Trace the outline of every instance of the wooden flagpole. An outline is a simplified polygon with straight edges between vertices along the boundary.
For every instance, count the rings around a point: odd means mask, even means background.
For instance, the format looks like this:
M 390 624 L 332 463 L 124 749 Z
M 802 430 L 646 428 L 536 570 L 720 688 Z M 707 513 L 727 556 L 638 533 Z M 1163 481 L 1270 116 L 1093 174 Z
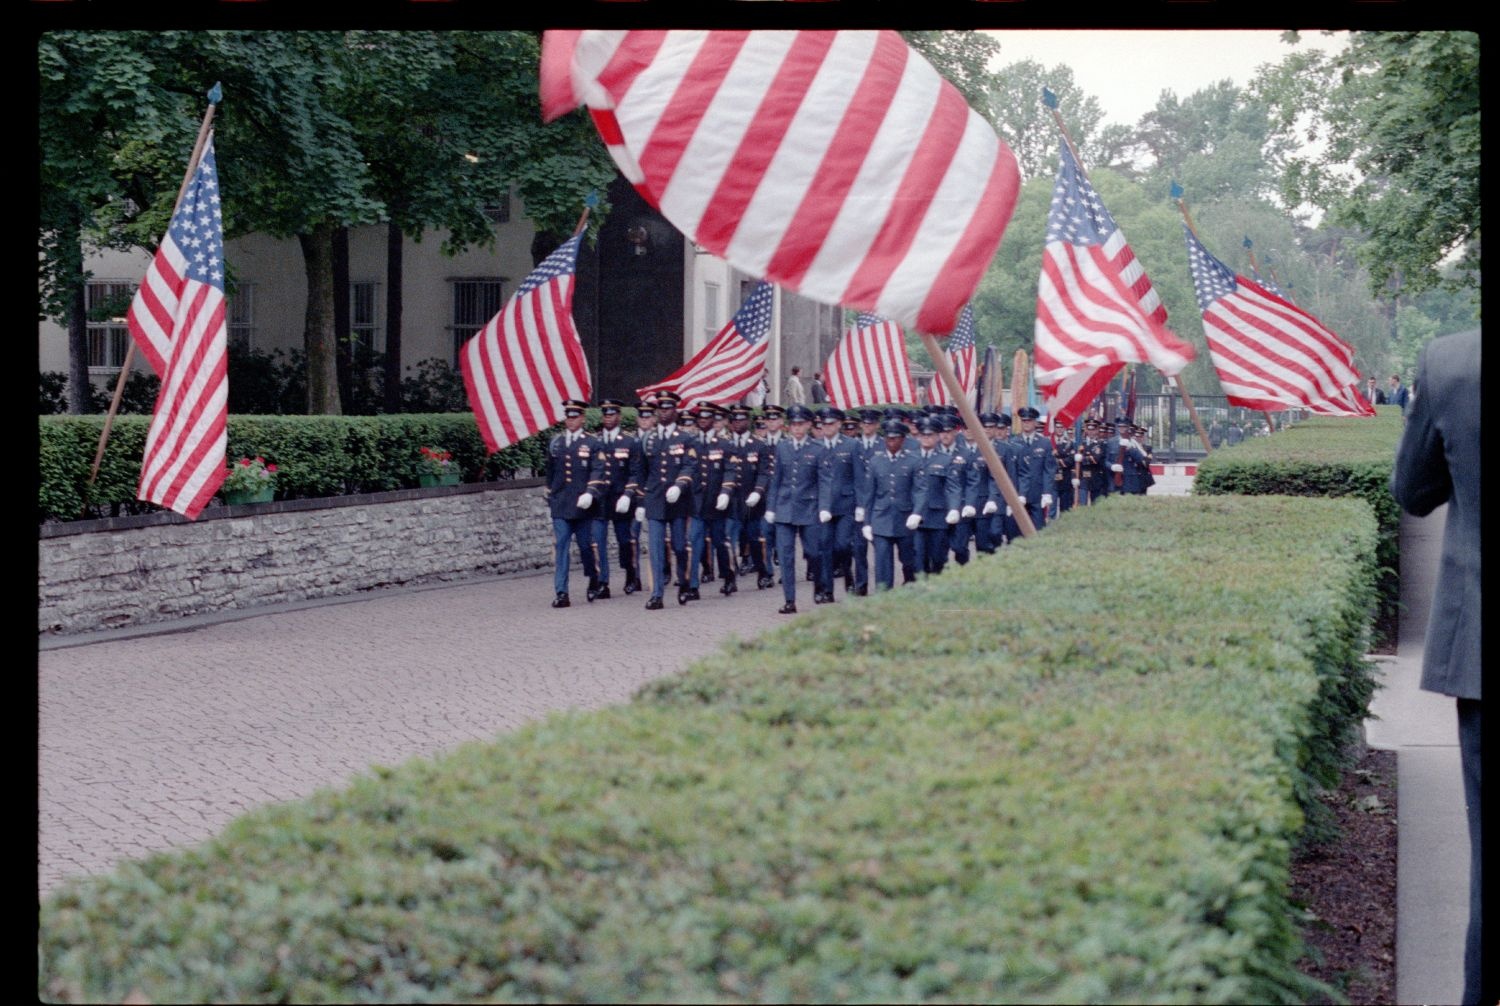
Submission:
M 1200 419 L 1184 386 L 1174 377 L 1175 382 L 1188 408 L 1205 450 L 1205 454 L 1211 453 L 1213 447 Z M 1178 207 L 1187 225 L 1192 233 L 1197 236 L 1196 228 L 1181 196 L 1176 195 Z
M 998 455 L 988 437 L 979 435 L 976 442 L 995 482 L 1012 513 L 1025 538 L 1037 534 L 1025 505 L 1008 476 Z M 957 405 L 969 429 L 979 431 L 981 426 L 970 397 L 964 394 L 946 354 L 942 352 L 935 337 L 927 332 L 919 332 L 920 337 L 934 363 L 935 367 L 951 398 Z M 1025 351 L 1018 351 L 1023 359 Z
M 135 345 L 133 335 L 127 342 L 126 352 L 120 368 L 116 386 L 96 450 L 84 496 L 86 506 L 98 472 L 131 366 Z M 217 82 L 208 93 L 209 104 L 200 127 L 184 178 L 174 203 L 173 217 L 196 171 L 209 135 L 217 103 L 222 97 L 220 86 Z
M 1010 406 L 1011 424 L 1011 436 L 1019 436 L 1020 428 L 1020 422 L 1018 412 L 1026 395 L 1027 380 L 1026 375 L 1028 364 L 1027 356 L 1024 350 L 1017 350 L 1013 360 L 1013 369 L 1011 385 L 1011 402 Z

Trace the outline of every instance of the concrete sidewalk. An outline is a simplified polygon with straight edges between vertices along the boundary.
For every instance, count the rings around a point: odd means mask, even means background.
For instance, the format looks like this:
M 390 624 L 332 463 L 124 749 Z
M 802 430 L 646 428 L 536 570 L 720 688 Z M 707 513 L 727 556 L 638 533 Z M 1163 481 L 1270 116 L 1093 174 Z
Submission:
M 1419 689 L 1427 621 L 1438 574 L 1446 510 L 1444 506 L 1426 518 L 1401 517 L 1401 610 L 1399 650 L 1394 656 L 1375 657 L 1381 686 L 1371 702 L 1372 717 L 1364 725 L 1369 746 L 1398 752 L 1397 1001 L 1401 1003 L 1457 1003 L 1462 996 L 1463 952 L 1468 914 L 1469 845 L 1458 745 L 1455 699 Z

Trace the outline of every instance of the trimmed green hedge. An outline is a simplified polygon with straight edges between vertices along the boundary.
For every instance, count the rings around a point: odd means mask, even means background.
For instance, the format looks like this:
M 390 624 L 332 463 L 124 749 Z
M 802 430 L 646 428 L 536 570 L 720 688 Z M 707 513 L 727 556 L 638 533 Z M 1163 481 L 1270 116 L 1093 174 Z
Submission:
M 276 498 L 293 499 L 384 491 L 416 486 L 421 446 L 448 449 L 462 468 L 464 482 L 511 478 L 518 469 L 542 470 L 547 442 L 560 426 L 549 428 L 486 458 L 485 447 L 472 414 L 443 413 L 340 417 L 314 416 L 230 415 L 227 452 L 231 464 L 239 457 L 260 455 L 278 466 Z M 135 500 L 149 416 L 116 416 L 96 484 L 89 490 L 88 477 L 104 420 L 104 416 L 45 416 L 40 418 L 40 472 L 38 520 L 71 520 L 102 515 L 101 510 L 144 512 L 160 509 Z M 633 429 L 635 410 L 628 410 L 621 420 Z M 598 427 L 598 409 L 590 410 L 590 429 Z
M 990 1001 L 1297 1002 L 1334 993 L 1297 974 L 1297 915 L 1287 900 L 1289 851 L 1304 825 L 1297 797 L 1334 778 L 1340 748 L 1363 716 L 1372 684 L 1363 662 L 1376 528 L 1367 508 L 1350 500 L 1125 497 L 1072 513 L 1042 535 L 913 587 L 820 609 L 646 688 L 630 706 L 561 715 L 440 758 L 378 769 L 347 788 L 247 813 L 213 841 L 68 884 L 40 908 L 39 993 L 68 1001 L 120 999 L 137 990 L 153 1001 Z
M 1399 611 L 1399 536 L 1401 509 L 1388 489 L 1404 422 L 1399 406 L 1376 406 L 1376 418 L 1313 417 L 1265 438 L 1252 438 L 1239 445 L 1214 451 L 1200 461 L 1192 492 L 1201 495 L 1228 494 L 1254 495 L 1351 496 L 1364 500 L 1374 511 L 1379 530 L 1379 547 L 1377 551 L 1379 605 L 1376 643 L 1394 645 Z

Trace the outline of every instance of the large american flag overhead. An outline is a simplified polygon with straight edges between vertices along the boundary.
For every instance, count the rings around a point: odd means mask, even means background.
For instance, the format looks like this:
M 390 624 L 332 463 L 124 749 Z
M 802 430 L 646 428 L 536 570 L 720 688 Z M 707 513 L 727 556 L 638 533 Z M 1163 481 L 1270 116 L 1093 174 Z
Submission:
M 589 31 L 547 31 L 542 48 L 541 88 L 544 116 L 548 121 L 584 103 L 622 174 L 685 235 L 742 270 L 822 302 L 868 310 L 928 333 L 947 334 L 993 256 L 1016 201 L 1020 179 L 1014 156 L 960 94 L 893 31 Z
M 1125 363 L 1149 363 L 1168 376 L 1177 374 L 1196 356 L 1193 347 L 1167 330 L 1164 306 L 1125 238 L 1064 142 L 1049 215 L 1038 290 L 1034 353 L 1037 384 L 1046 398 L 1048 415 L 1065 425 L 1082 413 Z
M 195 519 L 226 478 L 227 412 L 227 337 L 221 202 L 211 133 L 197 166 L 128 311 L 127 324 L 133 338 L 162 382 L 147 435 L 137 497 Z
M 890 403 L 916 404 L 916 395 L 905 347 L 905 340 L 900 326 L 891 321 L 861 312 L 853 326 L 844 334 L 827 363 L 824 373 L 824 382 L 831 402 L 839 408 L 846 409 L 860 406 Z
M 492 453 L 562 420 L 565 399 L 589 400 L 592 389 L 588 365 L 571 313 L 577 255 L 582 236 L 579 232 L 554 251 L 527 278 L 497 314 L 461 348 L 460 363 L 468 398 L 487 449 Z
M 971 305 L 965 305 L 960 315 L 959 322 L 949 339 L 945 350 L 959 384 L 968 400 L 972 403 L 977 382 L 978 372 L 973 314 Z M 930 382 L 928 400 L 935 404 L 950 404 L 947 388 L 939 375 L 934 375 Z
M 1210 354 L 1221 384 L 1232 405 L 1268 411 L 1300 406 L 1327 415 L 1374 415 L 1374 411 L 1359 394 L 1351 347 L 1312 316 L 1248 279 L 1233 272 L 1206 250 L 1191 229 L 1184 224 L 1190 267 Z
M 762 280 L 746 299 L 729 323 L 693 358 L 661 382 L 637 389 L 638 396 L 644 399 L 648 394 L 663 391 L 675 391 L 685 402 L 709 401 L 719 404 L 736 403 L 758 384 L 764 371 L 774 304 L 774 286 Z

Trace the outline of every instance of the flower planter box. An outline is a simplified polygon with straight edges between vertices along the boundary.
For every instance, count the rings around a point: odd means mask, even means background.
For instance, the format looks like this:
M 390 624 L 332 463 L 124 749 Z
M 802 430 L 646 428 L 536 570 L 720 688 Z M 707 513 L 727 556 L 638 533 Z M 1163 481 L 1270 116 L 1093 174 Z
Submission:
M 260 503 L 271 502 L 274 497 L 274 488 L 267 487 L 263 489 L 254 491 L 224 491 L 223 495 L 226 505 L 240 505 L 252 503 Z
M 460 484 L 460 474 L 457 470 L 442 475 L 428 474 L 418 474 L 419 487 L 427 487 L 456 485 Z

